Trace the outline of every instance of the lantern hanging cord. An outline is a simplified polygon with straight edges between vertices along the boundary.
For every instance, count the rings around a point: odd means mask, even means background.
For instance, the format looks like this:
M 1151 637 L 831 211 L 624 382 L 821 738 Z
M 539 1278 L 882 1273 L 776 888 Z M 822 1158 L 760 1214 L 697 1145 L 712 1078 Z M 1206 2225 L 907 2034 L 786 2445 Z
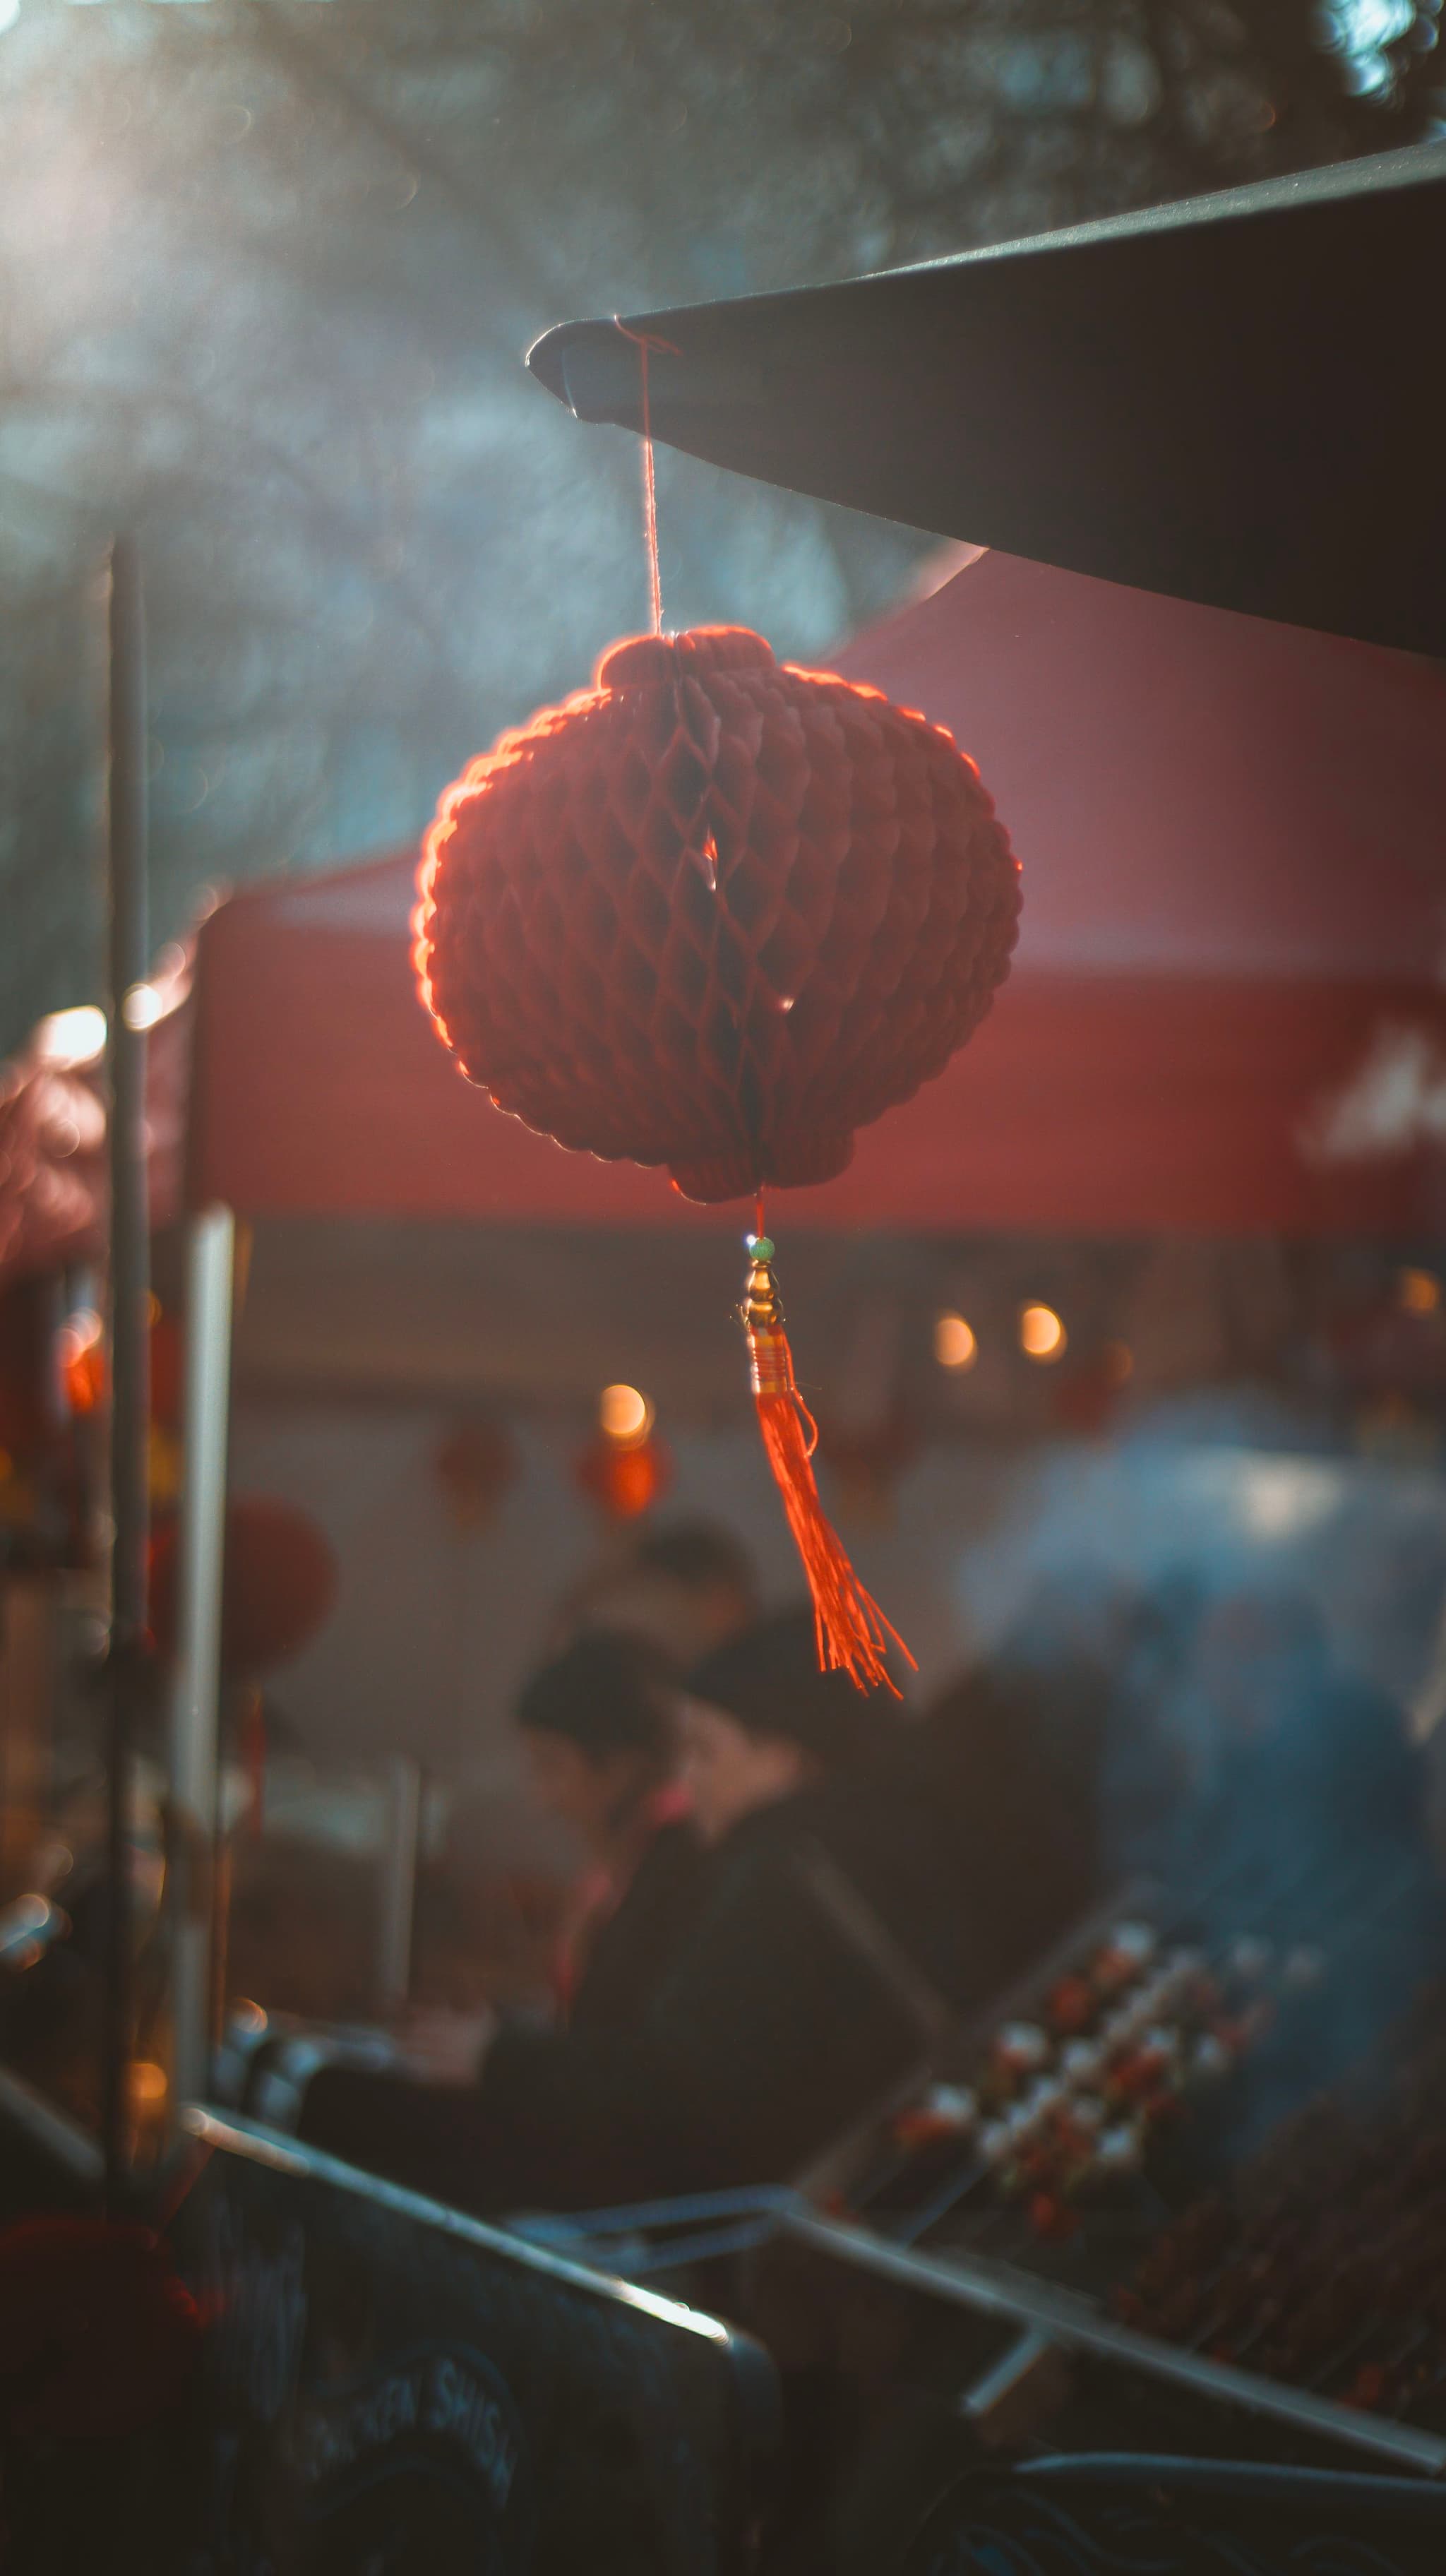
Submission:
M 679 353 L 673 343 L 632 329 L 615 315 L 615 327 L 638 347 L 640 354 L 640 403 L 643 451 L 644 528 L 650 587 L 651 632 L 662 635 L 662 603 L 658 537 L 654 448 L 651 427 L 649 376 L 649 356 L 653 350 L 675 355 Z

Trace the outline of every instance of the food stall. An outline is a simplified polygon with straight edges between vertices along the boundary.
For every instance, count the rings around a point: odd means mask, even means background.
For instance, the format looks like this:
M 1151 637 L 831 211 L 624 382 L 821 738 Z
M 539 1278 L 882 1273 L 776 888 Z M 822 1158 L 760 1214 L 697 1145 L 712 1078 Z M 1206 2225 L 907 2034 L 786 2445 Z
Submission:
M 807 297 L 653 317 L 652 432 L 739 466 L 1019 553 L 978 552 L 930 597 L 849 648 L 842 667 L 955 725 L 996 790 L 1031 871 L 1025 936 L 1011 988 L 966 1057 L 865 1139 L 846 1174 L 785 1206 L 800 1265 L 826 1277 L 834 1245 L 870 1229 L 933 1240 L 994 1227 L 1372 1237 L 1409 1257 L 1437 1230 L 1445 1012 L 1434 972 L 1442 727 L 1437 583 L 1417 578 L 1436 478 L 1402 471 L 1400 437 L 1430 437 L 1431 406 L 1412 397 L 1418 279 L 1446 198 L 1435 146 L 1403 168 L 1356 169 Z M 588 1292 L 519 1318 L 507 1264 L 526 1235 L 627 1241 L 666 1225 L 683 1265 L 709 1261 L 728 1213 L 678 1212 L 658 1175 L 564 1156 L 456 1081 L 417 1006 L 407 945 L 414 861 L 402 853 L 317 881 L 275 881 L 218 906 L 154 999 L 155 1199 L 184 1237 L 185 1475 L 172 1780 L 179 1823 L 204 1847 L 213 1814 L 228 1395 L 236 1352 L 236 1236 L 244 1223 L 257 1312 L 270 1257 L 311 1279 L 286 1314 L 287 1366 L 334 1364 L 366 1224 L 472 1233 L 494 1278 L 494 1315 L 558 1348 L 591 1304 Z M 1207 2354 L 1185 2366 L 1162 2336 L 1106 2312 L 1120 2275 L 1062 2288 L 948 2230 L 979 2159 L 963 2100 L 998 2053 L 998 2030 L 970 2034 L 814 2188 L 758 2213 L 757 2282 L 737 2294 L 763 2325 L 771 2255 L 816 2266 L 790 2312 L 815 2321 L 866 2283 L 927 2308 L 953 2431 L 1013 2425 L 1066 2451 L 1176 2443 L 1282 2469 L 1367 2455 L 1417 2477 L 1444 2464 L 1439 2435 L 1381 2408 L 1379 2429 L 1314 2389 L 1283 2406 L 1268 2376 Z M 9 1134 L 29 1141 L 4 1221 L 32 1272 L 95 1244 L 95 1117 L 41 1114 L 53 1029 L 6 1094 Z M 304 2201 L 307 2288 L 355 2187 L 302 2153 L 203 2112 L 191 2124 L 210 2158 L 192 2207 L 268 2205 L 252 2279 L 293 2239 L 281 2199 Z M 639 425 L 636 345 L 607 325 L 568 325 L 533 352 L 534 369 L 582 415 Z M 211 2028 L 206 1926 L 184 1911 L 177 1940 L 176 2071 L 182 2091 L 205 2092 Z M 407 2228 L 540 2277 L 523 2248 L 368 2188 L 378 2280 Z M 1180 1965 L 1201 1943 L 1148 1905 L 1131 1972 L 1176 1975 L 1191 2047 L 1219 1961 Z M 577 2241 L 625 2269 L 696 2216 L 630 2214 Z M 288 2347 L 290 2402 L 336 2409 L 329 2362 Z M 1310 413 L 1313 471 L 1282 470 L 1281 423 Z M 1087 1982 L 1118 1942 L 1106 1924 L 1057 1973 Z M 1120 377 L 1166 393 L 1121 436 Z M 247 2437 L 264 2483 L 281 2437 L 262 2407 Z M 1340 370 L 1347 305 L 1370 363 Z M 1389 2497 L 1351 2490 L 1378 2543 Z M 541 2564 L 508 2524 L 495 2563 Z M 95 1093 L 85 1053 L 63 1069 L 78 1104 Z M 1038 2030 L 1048 1993 L 996 2018 Z M 550 2273 L 595 2301 L 642 2299 Z M 415 1293 L 435 1296 L 446 1266 L 428 1257 Z M 1139 684 L 1178 672 L 1166 709 Z M 1411 546 L 1396 517 L 1412 491 Z
M 838 2561 L 942 2569 L 1359 2563 L 1425 2570 L 1441 2552 L 1441 2497 L 1353 2466 L 1442 2475 L 1440 2259 L 1434 2212 L 1441 2066 L 1438 1999 L 1415 1992 L 1431 1941 L 1392 1956 L 1392 1890 L 1352 1891 L 1338 1864 L 1265 1923 L 1259 1886 L 1216 1887 L 1200 1921 L 1168 1890 L 1079 1933 L 1028 1988 L 952 2043 L 790 2199 L 747 2210 L 611 2212 L 580 2238 L 651 2274 L 677 2258 L 744 2266 L 731 2295 L 789 2357 L 797 2391 L 831 2387 L 841 2525 L 869 2538 Z M 744 472 L 1152 592 L 1440 655 L 1440 496 L 1418 510 L 1392 477 L 1440 401 L 1414 301 L 1446 226 L 1446 156 L 1439 146 L 831 289 L 557 328 L 532 350 L 534 371 L 583 420 L 619 422 Z M 1194 759 L 1211 898 L 1248 848 L 1212 810 L 1216 753 L 1235 733 L 1230 691 L 1167 650 L 1135 676 L 1177 792 Z M 1296 1122 L 1295 1151 L 1394 1162 L 1413 1131 L 1411 1040 L 1389 1010 L 1334 1110 Z M 1034 709 L 1041 768 L 1075 812 L 1094 693 L 1082 668 L 1058 699 L 1014 569 L 996 557 L 1003 675 Z M 1314 850 L 1309 791 L 1281 807 L 1258 885 L 1272 897 Z M 1129 594 L 1096 592 L 1084 615 L 1107 693 L 1128 668 Z M 1178 1029 L 1220 925 L 1208 898 L 1178 943 L 1165 985 Z M 1095 928 L 1102 990 L 1118 955 L 1095 906 L 1130 831 L 1080 871 L 1078 938 Z M 995 674 L 967 643 L 949 713 L 973 744 Z M 1329 2082 L 1299 2026 L 1312 2015 L 1356 2040 L 1355 2071 Z M 1176 1222 L 1198 1220 L 1212 1169 L 1181 1126 Z M 1375 817 L 1343 873 L 1367 902 L 1394 837 Z M 1107 1193 L 1128 1120 L 1096 1130 L 1079 1185 Z M 910 666 L 908 643 L 882 678 L 932 711 L 927 646 Z M 1163 1122 L 1190 1108 L 1168 1041 L 1153 1057 Z M 897 2538 L 909 2499 L 954 2480 L 911 2553 Z M 1440 885 L 1440 823 L 1400 850 L 1421 884 Z M 1179 890 L 1166 841 L 1141 916 L 1153 930 Z M 1236 963 L 1265 1001 L 1271 952 L 1262 921 Z M 1071 1065 L 1087 1086 L 1140 996 Z M 1242 2109 L 1260 2081 L 1273 2114 L 1248 2150 Z M 1256 1124 L 1243 1096 L 1231 1124 L 1237 1171 Z M 1354 2007 L 1330 1986 L 1377 1956 Z M 1281 638 L 1242 627 L 1242 663 Z M 1216 1020 L 1237 1043 L 1249 1007 Z

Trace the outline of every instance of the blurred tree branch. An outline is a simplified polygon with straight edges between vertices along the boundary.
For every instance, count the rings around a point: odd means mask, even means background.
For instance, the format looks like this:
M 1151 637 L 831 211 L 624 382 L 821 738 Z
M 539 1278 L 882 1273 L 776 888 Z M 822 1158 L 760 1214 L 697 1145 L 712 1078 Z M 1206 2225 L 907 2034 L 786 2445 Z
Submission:
M 0 1046 L 40 1012 L 93 990 L 100 683 L 93 576 L 99 538 L 122 522 L 142 535 L 152 604 L 157 931 L 174 933 L 203 882 L 283 864 L 310 866 L 419 831 L 441 782 L 502 723 L 576 684 L 607 637 L 638 622 L 644 603 L 633 442 L 577 429 L 527 383 L 518 361 L 530 332 L 559 317 L 766 288 L 940 252 L 1413 138 L 1440 110 L 1429 0 L 1372 13 L 1298 0 L 541 0 L 219 0 L 206 10 L 101 0 L 88 9 L 27 7 L 0 39 L 0 894 L 10 936 L 0 967 Z M 670 623 L 726 615 L 767 627 L 785 651 L 812 655 L 894 598 L 928 541 L 662 456 L 663 581 Z

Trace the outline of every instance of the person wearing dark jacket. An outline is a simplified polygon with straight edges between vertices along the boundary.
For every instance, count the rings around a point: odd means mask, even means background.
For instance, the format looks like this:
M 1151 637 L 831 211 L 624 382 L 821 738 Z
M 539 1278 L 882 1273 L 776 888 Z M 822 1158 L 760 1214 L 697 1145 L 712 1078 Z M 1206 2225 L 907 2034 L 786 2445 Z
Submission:
M 957 2009 L 976 2007 L 1028 1963 L 1012 1928 L 1001 1937 L 992 1918 L 1002 1877 L 1029 1871 L 1029 1852 L 998 1853 L 988 1809 L 964 1806 L 947 1834 L 930 1814 L 932 1785 L 910 1788 L 907 1762 L 886 1799 L 891 1754 L 908 1742 L 889 1698 L 863 1699 L 845 1676 L 818 1672 L 811 1616 L 800 1611 L 765 1620 L 711 1654 L 690 1678 L 683 1716 L 684 1766 L 700 1831 L 711 1846 L 708 1894 L 692 1933 L 641 2015 L 624 2034 L 498 2032 L 484 2045 L 475 2079 L 463 2091 L 339 2073 L 319 2076 L 306 2096 L 302 2136 L 346 2155 L 364 2131 L 367 2161 L 400 2182 L 481 2211 L 599 2207 L 794 2178 L 927 2058 Z M 870 1774 L 876 1786 L 862 1802 L 850 1784 Z M 949 1971 L 955 1991 L 941 1991 L 933 1966 Z
M 678 1750 L 675 1692 L 666 1660 L 642 1641 L 616 1632 L 584 1634 L 534 1675 L 522 1692 L 515 1715 L 534 1792 L 542 1808 L 570 1827 L 590 1864 L 575 1894 L 553 1980 L 561 2016 L 573 2031 L 622 2028 L 640 2011 L 689 1930 L 703 1890 L 702 1849 L 677 1772 Z
M 836 1922 L 812 1884 L 814 1809 L 825 1784 L 887 1718 L 842 1676 L 818 1673 L 810 1618 L 790 1613 L 759 1624 L 710 1655 L 691 1678 L 682 1713 L 683 1771 L 709 1853 L 707 1894 L 692 1931 L 629 2028 L 467 2030 L 471 2081 L 443 2049 L 418 2070 L 454 2079 L 425 2085 L 331 2069 L 314 2079 L 303 2106 L 302 2137 L 459 2205 L 483 2210 L 578 2207 L 787 2176 L 920 2052 L 920 2034 L 885 1973 Z
M 660 1650 L 620 1631 L 582 1633 L 530 1677 L 514 1712 L 533 1793 L 541 1809 L 564 1825 L 587 1859 L 574 1891 L 553 1965 L 553 2000 L 557 2025 L 577 2032 L 604 2033 L 624 2028 L 640 2013 L 690 1931 L 703 1893 L 703 1851 L 678 1774 L 677 1690 L 674 1669 Z M 494 2018 L 423 2008 L 410 2015 L 404 2038 L 404 2059 L 414 2072 L 444 2082 L 469 2080 Z

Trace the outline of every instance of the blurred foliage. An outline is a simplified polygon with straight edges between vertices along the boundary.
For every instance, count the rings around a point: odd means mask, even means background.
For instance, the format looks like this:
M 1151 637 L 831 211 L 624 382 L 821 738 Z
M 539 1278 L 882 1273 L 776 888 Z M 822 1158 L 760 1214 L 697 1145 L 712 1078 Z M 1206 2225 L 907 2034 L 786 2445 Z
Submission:
M 140 531 L 150 588 L 155 937 L 176 932 L 205 884 L 322 863 L 415 834 L 443 781 L 504 723 L 584 680 L 601 645 L 645 616 L 635 445 L 619 433 L 579 430 L 520 369 L 527 340 L 553 319 L 790 284 L 906 260 L 1417 138 L 1438 113 L 1432 0 L 922 0 L 0 0 L 0 1047 L 15 1043 L 37 1012 L 92 995 L 98 967 L 99 562 L 112 524 Z M 928 540 L 663 456 L 659 469 L 668 621 L 742 618 L 808 655 L 895 597 Z

